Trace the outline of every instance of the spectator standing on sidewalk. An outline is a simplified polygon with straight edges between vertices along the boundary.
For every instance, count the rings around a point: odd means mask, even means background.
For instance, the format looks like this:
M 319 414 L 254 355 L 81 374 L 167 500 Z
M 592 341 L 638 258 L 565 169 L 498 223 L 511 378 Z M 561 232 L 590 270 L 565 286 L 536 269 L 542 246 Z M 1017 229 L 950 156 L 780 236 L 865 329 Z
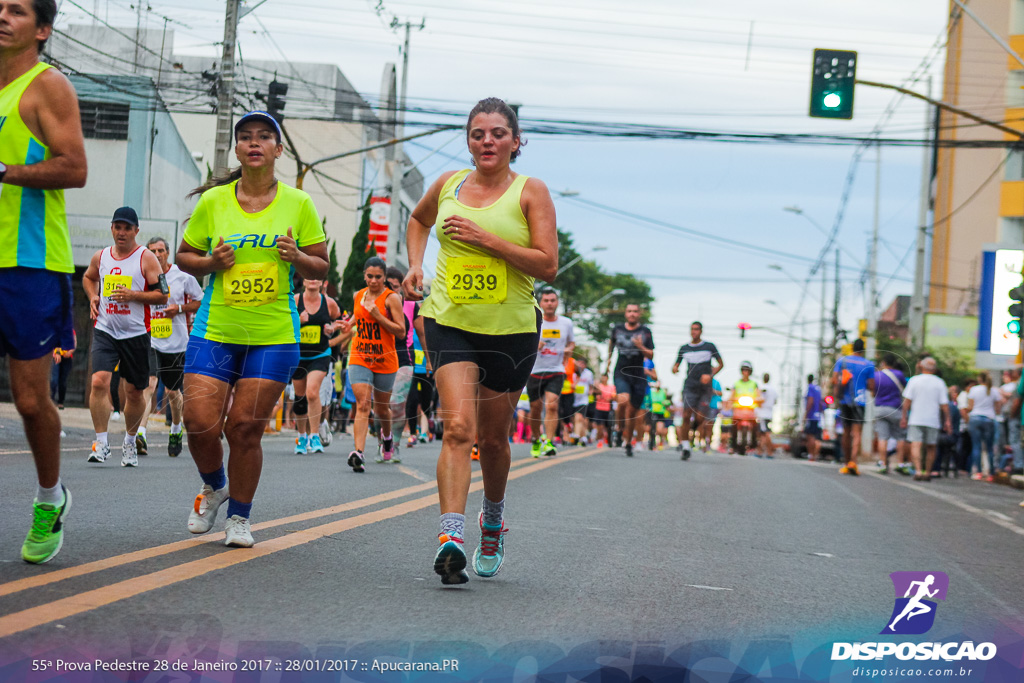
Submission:
M 1002 408 L 1003 392 L 993 387 L 990 375 L 983 371 L 978 374 L 978 383 L 968 391 L 967 410 L 968 430 L 971 436 L 972 446 L 970 468 L 972 472 L 972 479 L 981 480 L 984 476 L 981 455 L 983 449 L 987 451 L 989 458 L 989 470 L 987 481 L 993 481 L 998 462 L 994 448 L 996 424 L 996 417 Z M 1007 423 L 1015 422 L 1012 418 L 1008 418 Z M 1019 424 L 1016 430 L 1019 433 Z
M 948 389 L 944 381 L 936 375 L 937 363 L 932 357 L 926 357 L 919 364 L 921 372 L 910 379 L 903 393 L 904 400 L 901 427 L 907 428 L 907 439 L 911 445 L 911 455 L 916 472 L 914 479 L 920 481 L 930 481 L 930 473 L 935 457 L 940 429 L 944 426 L 947 432 L 951 432 L 951 423 L 948 404 Z M 922 446 L 924 446 L 925 456 L 922 461 Z

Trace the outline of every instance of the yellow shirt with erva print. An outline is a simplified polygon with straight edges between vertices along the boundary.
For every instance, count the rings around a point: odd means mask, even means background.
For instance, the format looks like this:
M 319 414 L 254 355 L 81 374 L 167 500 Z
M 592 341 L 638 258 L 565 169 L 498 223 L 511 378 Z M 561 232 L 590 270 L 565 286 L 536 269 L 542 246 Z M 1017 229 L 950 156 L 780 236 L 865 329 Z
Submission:
M 289 226 L 299 248 L 326 241 L 317 210 L 308 194 L 278 181 L 276 197 L 268 207 L 258 213 L 246 213 L 236 201 L 236 181 L 206 191 L 201 197 L 188 223 L 183 238 L 189 245 L 209 253 L 222 238 L 235 249 L 235 264 L 230 270 L 212 273 L 192 330 L 192 335 L 218 342 L 251 345 L 299 343 L 299 318 L 291 289 L 294 270 L 291 264 L 281 259 L 276 248 L 276 237 L 287 235 Z

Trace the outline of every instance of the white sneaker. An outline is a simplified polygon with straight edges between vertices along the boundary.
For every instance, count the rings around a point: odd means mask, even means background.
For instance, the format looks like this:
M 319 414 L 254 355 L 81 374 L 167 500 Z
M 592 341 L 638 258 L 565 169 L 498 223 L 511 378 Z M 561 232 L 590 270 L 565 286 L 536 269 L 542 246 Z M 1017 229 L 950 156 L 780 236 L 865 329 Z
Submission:
M 204 484 L 196 498 L 188 520 L 188 530 L 194 534 L 205 533 L 211 529 L 216 518 L 219 508 L 229 497 L 228 485 L 215 491 L 208 485 Z
M 138 467 L 138 458 L 136 446 L 134 437 L 130 441 L 126 441 L 122 443 L 123 453 L 121 463 L 122 467 Z
M 111 453 L 107 444 L 104 444 L 98 441 L 94 441 L 92 445 L 92 451 L 88 457 L 88 462 L 99 463 L 104 463 Z
M 322 445 L 326 447 L 330 445 L 333 439 L 333 435 L 329 427 L 331 427 L 327 421 L 321 423 L 319 430 L 319 434 Z
M 116 411 L 114 411 L 111 415 L 110 419 L 112 420 L 110 421 L 119 421 L 121 420 L 121 416 L 120 412 Z
M 225 545 L 231 547 L 251 548 L 254 544 L 249 519 L 236 515 L 227 518 L 225 529 Z

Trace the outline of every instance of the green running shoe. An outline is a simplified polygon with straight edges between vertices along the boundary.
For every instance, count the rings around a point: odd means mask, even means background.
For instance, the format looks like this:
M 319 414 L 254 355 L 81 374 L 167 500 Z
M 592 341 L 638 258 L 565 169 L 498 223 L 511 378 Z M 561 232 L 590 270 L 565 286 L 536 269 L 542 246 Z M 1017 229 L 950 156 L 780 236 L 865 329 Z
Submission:
M 22 557 L 27 563 L 40 564 L 47 562 L 57 555 L 63 545 L 63 531 L 64 521 L 72 503 L 72 498 L 68 489 L 62 485 L 64 500 L 60 507 L 49 504 L 34 503 L 34 518 L 32 526 L 24 542 L 22 549 Z
M 183 438 L 183 432 L 169 435 L 168 448 L 168 453 L 169 457 L 177 457 L 182 452 Z
M 466 570 L 467 560 L 463 546 L 463 539 L 443 534 L 439 536 L 439 547 L 434 560 L 434 570 L 440 577 L 443 585 L 455 585 L 467 583 L 469 579 Z
M 540 439 L 533 439 L 530 452 L 533 458 L 539 458 L 541 454 L 542 450 L 542 444 Z
M 492 577 L 499 572 L 503 564 L 503 549 L 504 537 L 508 530 L 504 525 L 493 527 L 483 524 L 483 513 L 481 512 L 479 519 L 481 534 L 481 539 L 473 557 L 473 570 L 480 577 Z
M 545 437 L 543 441 L 542 447 L 542 451 L 544 456 L 553 456 L 557 455 L 557 449 L 554 443 L 549 439 Z

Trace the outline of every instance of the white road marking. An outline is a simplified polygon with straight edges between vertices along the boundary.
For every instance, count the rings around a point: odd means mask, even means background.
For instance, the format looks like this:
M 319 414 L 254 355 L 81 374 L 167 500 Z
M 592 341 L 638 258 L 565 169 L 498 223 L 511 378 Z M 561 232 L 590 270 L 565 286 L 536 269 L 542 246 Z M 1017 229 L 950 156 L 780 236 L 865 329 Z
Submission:
M 686 586 L 698 589 L 718 591 L 733 591 L 734 589 L 729 588 L 708 586 L 700 585 L 695 585 L 687 584 Z
M 1013 522 L 1011 517 L 1003 520 L 1003 516 L 989 515 L 987 511 L 963 502 L 948 494 L 928 489 L 929 484 L 919 485 L 908 482 L 904 482 L 876 473 L 868 472 L 869 475 L 886 482 L 911 489 L 936 498 L 961 509 L 970 512 L 1019 535 L 1024 536 L 1024 528 Z
M 827 553 L 812 553 L 813 555 L 826 558 L 833 558 L 834 556 L 833 554 Z

